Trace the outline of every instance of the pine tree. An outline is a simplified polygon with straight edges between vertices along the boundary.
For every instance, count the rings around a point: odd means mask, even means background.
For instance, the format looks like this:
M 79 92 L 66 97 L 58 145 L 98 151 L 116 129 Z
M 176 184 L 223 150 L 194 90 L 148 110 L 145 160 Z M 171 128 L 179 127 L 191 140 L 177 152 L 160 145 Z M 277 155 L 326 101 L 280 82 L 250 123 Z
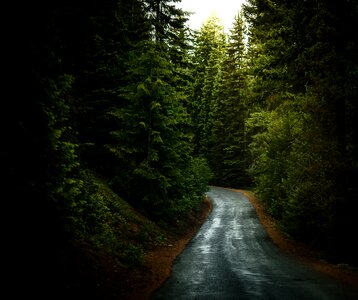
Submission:
M 152 38 L 137 44 L 134 50 L 129 53 L 129 58 L 126 64 L 126 84 L 120 88 L 121 104 L 111 107 L 106 116 L 115 123 L 116 127 L 111 131 L 112 141 L 105 146 L 119 161 L 112 183 L 113 188 L 126 199 L 132 199 L 132 203 L 138 207 L 147 211 L 154 217 L 170 218 L 175 217 L 175 212 L 191 208 L 189 192 L 193 194 L 193 198 L 203 190 L 196 191 L 187 187 L 191 186 L 186 178 L 192 167 L 190 137 L 189 132 L 190 120 L 185 108 L 185 98 L 183 92 L 186 88 L 187 79 L 181 74 L 185 74 L 187 44 L 184 39 L 185 32 L 183 12 L 170 5 L 165 1 L 148 1 L 146 9 L 151 27 L 150 33 Z M 136 188 L 141 185 L 141 189 Z
M 245 119 L 247 114 L 244 102 L 244 90 L 246 82 L 245 57 L 244 33 L 245 34 L 244 22 L 241 16 L 237 15 L 229 36 L 225 56 L 223 61 L 222 74 L 217 94 L 217 104 L 216 109 L 213 113 L 213 126 L 212 133 L 213 145 L 210 152 L 210 163 L 216 176 L 217 183 L 232 186 L 242 186 L 248 184 L 248 178 L 246 174 L 246 169 L 248 168 L 247 149 L 245 134 Z
M 196 154 L 207 156 L 208 152 L 212 144 L 211 137 L 213 111 L 215 110 L 217 104 L 215 101 L 221 74 L 221 68 L 225 51 L 226 37 L 223 30 L 223 26 L 220 19 L 213 14 L 203 25 L 196 38 L 194 54 L 193 60 L 195 69 L 193 73 L 195 80 L 191 97 L 191 113 L 193 117 L 195 132 L 194 130 L 195 138 Z

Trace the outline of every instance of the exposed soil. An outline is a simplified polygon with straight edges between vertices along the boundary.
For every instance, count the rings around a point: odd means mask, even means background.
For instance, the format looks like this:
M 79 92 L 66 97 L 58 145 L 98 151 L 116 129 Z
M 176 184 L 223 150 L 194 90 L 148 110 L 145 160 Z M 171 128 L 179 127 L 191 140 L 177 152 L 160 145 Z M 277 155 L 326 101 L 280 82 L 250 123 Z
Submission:
M 166 245 L 152 250 L 147 253 L 145 260 L 145 270 L 136 274 L 131 274 L 128 280 L 127 288 L 121 296 L 121 299 L 135 300 L 142 300 L 149 299 L 152 294 L 170 277 L 172 265 L 176 257 L 184 250 L 186 246 L 195 235 L 205 221 L 212 209 L 211 202 L 206 198 L 205 198 L 198 212 L 188 220 L 188 225 L 180 235 L 180 237 L 174 237 L 166 243 Z
M 171 274 L 171 267 L 176 257 L 183 251 L 186 246 L 195 235 L 211 211 L 212 207 L 209 200 L 206 198 L 199 212 L 191 221 L 191 225 L 181 237 L 172 240 L 162 247 L 152 250 L 147 254 L 145 262 L 145 270 L 142 272 L 135 272 L 128 276 L 126 284 L 126 289 L 120 299 L 137 300 L 141 300 L 150 299 L 150 297 L 166 280 Z M 260 221 L 275 244 L 284 252 L 294 256 L 317 270 L 348 284 L 358 288 L 358 275 L 356 271 L 351 269 L 345 265 L 334 265 L 320 259 L 318 253 L 303 244 L 288 238 L 279 230 L 277 225 L 274 220 L 266 213 L 261 201 L 260 203 L 253 193 L 245 190 L 232 190 L 243 193 L 249 200 L 255 208 Z

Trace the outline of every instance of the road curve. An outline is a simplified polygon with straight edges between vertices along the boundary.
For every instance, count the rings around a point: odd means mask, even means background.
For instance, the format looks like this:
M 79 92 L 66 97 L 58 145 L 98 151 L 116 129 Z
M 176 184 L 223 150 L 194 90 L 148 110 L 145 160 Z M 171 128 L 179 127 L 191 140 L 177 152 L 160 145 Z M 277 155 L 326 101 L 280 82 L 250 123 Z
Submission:
M 301 300 L 306 299 L 329 300 L 358 300 L 358 291 L 332 279 L 312 269 L 308 266 L 281 252 L 272 241 L 259 221 L 254 208 L 245 196 L 241 193 L 222 188 L 212 187 L 207 194 L 213 204 L 213 211 L 197 234 L 182 253 L 175 261 L 172 275 L 158 291 L 153 295 L 152 299 L 166 299 L 170 300 L 185 299 L 210 299 L 269 300 L 273 299 L 282 300 Z

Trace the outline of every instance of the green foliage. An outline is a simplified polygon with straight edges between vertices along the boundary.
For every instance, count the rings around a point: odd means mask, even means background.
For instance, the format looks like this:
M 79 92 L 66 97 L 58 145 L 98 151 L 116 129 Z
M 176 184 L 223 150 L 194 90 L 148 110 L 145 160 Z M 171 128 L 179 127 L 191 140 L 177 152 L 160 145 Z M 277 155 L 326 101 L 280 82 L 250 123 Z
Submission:
M 206 155 L 212 145 L 211 134 L 214 111 L 217 105 L 216 98 L 221 78 L 221 71 L 224 55 L 224 50 L 226 46 L 226 37 L 223 30 L 223 26 L 220 19 L 215 16 L 211 16 L 203 25 L 200 31 L 195 38 L 195 45 L 193 58 L 194 66 L 193 76 L 195 81 L 192 86 L 192 94 L 190 100 L 190 113 L 193 117 L 194 132 L 195 152 L 200 155 Z
M 244 38 L 245 28 L 243 19 L 238 15 L 235 19 L 224 53 L 221 72 L 219 82 L 215 96 L 215 106 L 213 109 L 213 116 L 211 134 L 211 148 L 207 150 L 210 164 L 215 174 L 215 184 L 227 185 L 235 187 L 241 186 L 247 186 L 250 182 L 247 172 L 249 162 L 246 136 L 245 119 L 247 114 L 246 101 L 244 97 L 244 93 L 247 84 L 246 67 L 246 52 L 244 44 Z
M 142 248 L 134 245 L 132 244 L 128 244 L 124 250 L 123 256 L 123 260 L 131 265 L 143 265 L 144 261 L 144 258 L 145 254 Z
M 165 233 L 162 231 L 153 223 L 137 213 L 129 204 L 112 191 L 105 180 L 101 179 L 97 175 L 88 170 L 81 173 L 81 177 L 83 184 L 81 188 L 82 194 L 78 195 L 74 204 L 67 213 L 67 222 L 68 230 L 72 232 L 72 239 L 88 241 L 94 249 L 103 250 L 111 254 L 122 262 L 135 265 L 141 265 L 144 261 L 144 257 L 145 249 L 154 245 L 162 244 L 165 239 Z
M 281 223 L 289 233 L 304 240 L 332 246 L 332 240 L 342 241 L 339 231 L 343 228 L 339 223 L 344 213 L 353 227 L 355 222 L 350 216 L 350 208 L 355 207 L 353 203 L 345 210 L 337 211 L 343 198 L 349 196 L 344 190 L 339 175 L 356 168 L 356 160 L 351 160 L 351 154 L 346 149 L 350 134 L 351 114 L 356 105 L 351 106 L 351 92 L 356 90 L 355 84 L 345 85 L 350 76 L 344 71 L 351 64 L 356 65 L 357 55 L 353 55 L 348 49 L 353 45 L 358 45 L 356 39 L 346 35 L 345 31 L 353 22 L 352 15 L 358 12 L 347 0 L 339 10 L 331 1 L 311 1 L 292 4 L 287 1 L 249 1 L 244 10 L 245 15 L 249 22 L 249 71 L 250 77 L 246 102 L 251 111 L 246 121 L 252 158 L 250 170 L 258 192 L 270 211 Z
M 203 194 L 208 191 L 208 183 L 212 178 L 213 175 L 205 158 L 191 158 L 188 162 L 186 167 L 183 171 L 179 179 L 179 184 L 177 193 L 180 192 L 181 197 L 177 199 L 177 202 L 174 208 L 171 212 L 174 218 L 178 219 L 185 214 L 191 211 L 199 205 L 202 201 Z
M 66 74 L 57 79 L 46 82 L 48 102 L 43 104 L 43 108 L 47 123 L 48 131 L 48 137 L 49 149 L 48 158 L 49 170 L 47 175 L 49 194 L 53 201 L 58 203 L 58 209 L 66 209 L 66 207 L 71 206 L 74 199 L 80 192 L 81 181 L 75 177 L 76 171 L 80 165 L 76 154 L 78 146 L 71 138 L 73 134 L 71 128 L 68 124 L 68 120 L 70 115 L 70 107 L 68 103 L 68 95 L 73 83 L 73 77 Z M 56 173 L 51 171 L 56 169 Z
M 144 209 L 156 218 L 176 218 L 175 211 L 187 211 L 193 206 L 198 193 L 203 194 L 203 189 L 198 190 L 188 182 L 187 178 L 201 182 L 203 177 L 193 177 L 191 152 L 190 136 L 187 132 L 190 124 L 186 123 L 189 118 L 185 108 L 183 95 L 173 87 L 173 74 L 175 70 L 167 54 L 163 52 L 163 45 L 149 42 L 140 46 L 140 50 L 133 52 L 130 65 L 128 82 L 132 82 L 122 89 L 123 105 L 108 112 L 108 117 L 114 118 L 119 125 L 119 130 L 111 132 L 116 144 L 106 146 L 121 162 L 121 166 L 112 182 L 112 187 L 126 198 L 133 198 L 132 203 L 138 207 Z M 133 175 L 126 179 L 128 173 Z M 186 182 L 189 187 L 184 187 Z M 140 185 L 141 189 L 136 188 Z

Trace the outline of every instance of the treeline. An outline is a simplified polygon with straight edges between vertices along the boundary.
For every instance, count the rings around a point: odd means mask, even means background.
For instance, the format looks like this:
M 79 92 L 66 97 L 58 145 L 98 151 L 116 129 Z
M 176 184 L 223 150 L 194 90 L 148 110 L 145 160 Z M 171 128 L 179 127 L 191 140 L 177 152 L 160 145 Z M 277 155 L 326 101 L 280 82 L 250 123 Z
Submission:
M 287 233 L 320 249 L 324 257 L 339 262 L 357 263 L 357 247 L 353 245 L 352 239 L 357 228 L 356 216 L 358 189 L 357 117 L 358 95 L 358 38 L 351 30 L 358 26 L 358 4 L 349 0 L 340 2 L 312 0 L 293 3 L 289 1 L 268 1 L 250 0 L 243 6 L 242 14 L 237 17 L 226 40 L 220 20 L 212 18 L 205 23 L 198 34 L 195 50 L 194 87 L 192 91 L 193 114 L 197 132 L 196 151 L 206 156 L 215 175 L 214 184 L 239 187 L 252 186 L 271 214 L 276 218 Z

